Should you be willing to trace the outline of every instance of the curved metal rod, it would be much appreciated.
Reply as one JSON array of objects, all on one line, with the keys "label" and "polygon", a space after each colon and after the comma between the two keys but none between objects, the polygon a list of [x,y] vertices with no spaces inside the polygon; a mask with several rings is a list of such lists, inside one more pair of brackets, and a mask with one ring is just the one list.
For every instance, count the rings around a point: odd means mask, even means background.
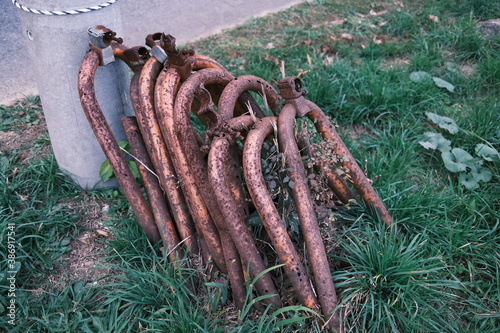
[{"label": "curved metal rod", "polygon": [[[240,184],[231,179],[229,167],[232,163],[231,149],[234,145],[235,140],[231,134],[223,132],[213,138],[208,160],[208,170],[209,180],[223,217],[224,221],[223,225],[233,240],[242,260],[243,267],[249,266],[250,279],[252,280],[259,274],[264,271],[266,267],[259,253],[254,241],[253,237],[245,223],[246,219],[246,213],[236,197],[240,191],[236,189]],[[277,290],[269,273],[262,276],[255,284],[257,291],[259,295],[276,295],[269,300],[277,308],[281,308],[281,303]],[[249,116],[240,116],[242,117],[232,119],[241,131],[252,126],[254,120]],[[238,131],[238,128],[229,128],[233,131]]]},{"label": "curved metal rod", "polygon": [[380,219],[388,225],[392,224],[392,218],[382,201],[372,186],[339,136],[328,118],[317,105],[310,101],[306,101],[307,104],[310,110],[307,114],[307,116],[315,125],[318,131],[324,140],[331,142],[334,145],[333,150],[339,155],[344,157],[341,162],[342,166],[346,168],[349,176],[353,183],[355,189],[363,200],[369,207],[372,206],[380,217]]},{"label": "curved metal rod", "polygon": [[241,94],[245,92],[252,91],[261,94],[265,94],[266,99],[271,109],[276,114],[280,104],[281,98],[274,88],[264,80],[256,76],[250,75],[243,75],[230,82],[225,88],[221,96],[218,106],[218,113],[221,121],[226,121],[232,118],[234,113],[234,109],[237,101]]},{"label": "curved metal rod", "polygon": [[100,108],[95,95],[94,81],[95,73],[100,62],[100,56],[95,50],[91,49],[84,57],[80,66],[78,78],[78,87],[81,104],[84,112],[93,130],[95,135],[109,162],[137,218],[139,223],[151,242],[155,243],[160,240],[160,236],[150,209],[146,201],[142,195],[141,191],[132,174],[113,134]]},{"label": "curved metal rod", "polygon": [[227,231],[222,229],[219,232],[222,244],[222,247],[227,270],[231,287],[231,290],[235,304],[238,309],[242,309],[246,297],[245,278],[240,256],[236,248],[233,240],[230,235]]},{"label": "curved metal rod", "polygon": [[219,270],[225,272],[224,265],[224,260],[220,238],[208,210],[197,186],[194,176],[175,132],[174,115],[174,102],[180,85],[181,75],[176,68],[166,68],[158,77],[155,92],[155,98],[158,121],[164,137],[168,144],[167,147],[169,151],[182,187],[188,205],[197,229],[200,235],[204,240],[207,246],[208,251]]},{"label": "curved metal rod", "polygon": [[[223,233],[223,219],[217,203],[213,195],[213,190],[208,182],[207,167],[207,163],[197,143],[190,120],[191,108],[195,95],[198,91],[206,86],[213,85],[226,86],[230,79],[225,72],[215,69],[204,69],[192,74],[181,86],[175,101],[174,110],[174,126],[180,145],[188,163],[204,202],[218,230]],[[227,253],[233,253],[235,244],[231,241],[221,243],[227,267],[235,263],[228,263]],[[206,240],[208,245],[208,238]]]},{"label": "curved metal rod", "polygon": [[139,126],[145,138],[146,144],[149,144],[148,150],[156,170],[159,175],[160,181],[168,199],[170,206],[180,237],[185,244],[192,252],[197,253],[198,249],[197,239],[191,217],[182,193],[177,181],[177,177],[169,155],[155,115],[154,104],[154,92],[156,79],[164,65],[152,56],[146,63],[141,71],[138,82],[138,88],[140,107],[136,112],[138,112]]},{"label": "curved metal rod", "polygon": [[244,173],[250,195],[253,201],[266,230],[276,250],[280,260],[284,265],[284,269],[292,284],[297,294],[297,297],[300,303],[310,308],[315,309],[319,307],[318,302],[310,285],[308,277],[299,255],[296,251],[271,197],[268,190],[262,174],[261,155],[262,145],[267,135],[271,134],[276,126],[277,117],[266,117],[256,123],[253,129],[249,132],[244,145],[243,159]]},{"label": "curved metal rod", "polygon": [[307,182],[305,171],[298,147],[295,141],[294,128],[297,111],[295,107],[290,104],[286,104],[281,111],[278,120],[278,135],[280,148],[284,155],[285,163],[288,175],[295,185],[291,190],[292,197],[295,204],[311,267],[320,304],[323,315],[327,318],[332,315],[330,325],[339,332],[340,326],[339,311],[334,312],[337,306],[337,297],[327,257],[312,200]]},{"label": "curved metal rod", "polygon": [[136,164],[144,185],[150,203],[157,227],[164,242],[166,250],[172,263],[176,264],[176,260],[184,258],[182,249],[178,247],[180,241],[177,232],[175,224],[170,215],[167,204],[167,201],[160,187],[158,180],[155,175],[151,172],[154,168],[149,157],[135,117],[122,117],[121,121],[125,131],[126,136],[130,146],[132,155],[136,158]]},{"label": "curved metal rod", "polygon": [[141,46],[137,46],[130,48],[122,44],[117,43],[113,41],[111,44],[114,56],[119,59],[126,63],[130,69],[134,72],[141,69],[149,57],[149,52],[145,47]]},{"label": "curved metal rod", "polygon": [[195,71],[209,68],[218,69],[224,72],[225,72],[228,77],[232,75],[220,64],[220,63],[213,59],[207,56],[198,54],[195,54],[190,57],[187,61],[191,67],[192,70]]},{"label": "curved metal rod", "polygon": [[[256,114],[259,118],[263,118],[264,116],[259,106],[255,103],[255,107],[251,102],[255,102],[249,93],[249,91],[257,92],[265,97],[273,112],[277,113],[280,107],[281,97],[271,85],[261,78],[251,75],[245,75],[234,79],[227,84],[222,93],[218,102],[217,123],[215,127],[207,131],[210,135],[217,132],[221,127],[225,130],[234,132],[228,122],[231,122],[237,110],[237,106],[242,104],[245,101],[250,102],[245,113],[248,113],[248,107],[252,108],[254,114]],[[242,192],[234,194],[241,199],[234,202],[239,205],[243,205],[247,206],[246,202],[246,198],[243,194],[241,186],[241,181],[236,178],[239,175],[234,175],[233,177],[229,177],[229,181],[233,183],[227,185],[234,190],[239,190]],[[233,144],[229,151],[232,157],[231,161],[228,160],[227,166],[240,165],[237,147]],[[240,127],[239,120],[235,122],[236,126]],[[241,115],[238,119],[243,119]]]}]

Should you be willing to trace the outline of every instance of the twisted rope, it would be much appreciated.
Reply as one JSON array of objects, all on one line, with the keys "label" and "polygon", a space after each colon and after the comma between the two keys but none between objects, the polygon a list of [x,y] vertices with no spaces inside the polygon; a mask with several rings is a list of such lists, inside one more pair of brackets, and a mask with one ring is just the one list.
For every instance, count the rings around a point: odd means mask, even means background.
[{"label": "twisted rope", "polygon": [[53,11],[41,10],[27,7],[18,3],[17,0],[12,0],[12,3],[18,8],[24,11],[36,14],[52,16],[57,15],[55,16],[73,15],[85,13],[102,9],[107,7],[113,4],[119,0],[110,0],[106,2],[99,5],[93,6],[86,8],[77,9],[73,10],[65,10],[61,11],[57,10]]}]

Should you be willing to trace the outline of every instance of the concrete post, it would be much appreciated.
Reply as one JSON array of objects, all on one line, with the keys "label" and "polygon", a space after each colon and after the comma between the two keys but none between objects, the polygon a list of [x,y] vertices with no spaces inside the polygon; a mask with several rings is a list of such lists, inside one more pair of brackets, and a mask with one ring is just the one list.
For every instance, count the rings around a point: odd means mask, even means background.
[{"label": "concrete post", "polygon": [[[77,80],[80,63],[89,47],[88,29],[97,25],[103,25],[117,32],[117,36],[122,37],[121,14],[120,16],[119,1],[103,9],[75,15],[51,16],[36,14],[19,9],[19,13],[34,70],[53,150],[59,167],[84,189],[107,186],[116,186],[116,182],[101,183],[99,177],[99,168],[105,157],[88,123],[80,104],[77,86]],[[95,80],[96,94],[102,110],[118,140],[124,140],[125,136],[120,121],[121,116],[133,114],[128,94],[130,77],[127,66],[118,60],[110,64],[98,68]],[[39,10],[58,11],[79,9],[99,5],[105,0],[18,0],[24,6]]]}]

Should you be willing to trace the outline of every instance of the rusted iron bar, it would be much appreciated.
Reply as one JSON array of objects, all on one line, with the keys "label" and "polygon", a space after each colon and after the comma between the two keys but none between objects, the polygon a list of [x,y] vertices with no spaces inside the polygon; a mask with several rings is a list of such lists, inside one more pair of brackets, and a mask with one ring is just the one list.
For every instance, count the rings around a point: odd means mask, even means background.
[{"label": "rusted iron bar", "polygon": [[174,102],[180,85],[181,75],[176,68],[167,68],[159,75],[155,93],[157,117],[164,137],[168,143],[168,148],[171,154],[186,200],[197,228],[204,240],[215,264],[222,272],[228,272],[224,267],[224,256],[222,249],[220,237],[198,188],[197,184],[189,163],[179,142],[176,132],[176,126],[174,123]]},{"label": "rusted iron bar", "polygon": [[227,270],[233,298],[235,305],[238,309],[242,309],[246,296],[245,280],[244,273],[240,256],[230,235],[226,230],[221,229],[219,232],[222,244],[222,247]]},{"label": "rusted iron bar", "polygon": [[299,302],[305,306],[314,309],[318,309],[318,302],[310,285],[308,276],[299,256],[290,238],[271,197],[268,190],[262,174],[261,155],[262,146],[265,139],[277,126],[277,117],[267,117],[258,121],[254,127],[248,134],[244,146],[243,159],[244,173],[250,195],[267,232],[276,250],[280,260],[284,265],[284,269],[294,288]]},{"label": "rusted iron bar", "polygon": [[145,142],[149,144],[148,151],[160,179],[160,181],[168,199],[173,216],[176,223],[179,235],[186,246],[193,252],[198,252],[198,248],[197,239],[189,211],[185,202],[184,197],[178,183],[174,168],[166,147],[166,143],[162,135],[156,118],[154,106],[154,90],[157,76],[161,71],[164,64],[154,57],[151,57],[145,64],[141,71],[138,82],[138,92],[140,107],[135,111],[139,113],[140,125],[141,132],[145,138]]},{"label": "rusted iron bar", "polygon": [[134,72],[141,69],[149,57],[149,53],[147,49],[142,46],[138,46],[130,48],[127,47],[122,44],[119,44],[115,42],[111,44],[113,51],[113,55],[127,64],[130,69]]},{"label": "rusted iron bar", "polygon": [[[227,126],[235,114],[238,114],[237,106],[244,102],[246,109],[244,113],[248,113],[250,108],[253,115],[263,119],[264,115],[260,107],[251,103],[255,101],[248,92],[253,91],[263,96],[266,100],[268,105],[275,114],[279,112],[281,98],[273,87],[266,81],[258,77],[250,75],[244,75],[230,81],[221,94],[218,104],[218,108],[216,125],[211,129],[207,131],[209,136],[218,131],[222,126],[231,131],[231,127]],[[236,145],[231,145],[231,148],[228,152],[234,157],[226,164],[229,166],[238,165],[241,158],[238,155],[238,151]],[[241,190],[241,180],[234,179],[233,183],[230,187],[234,190]],[[241,198],[234,203],[239,205],[246,205],[246,197],[234,193]],[[240,123],[234,123],[239,127]],[[240,183],[239,187],[236,183]]]},{"label": "rusted iron bar", "polygon": [[[264,271],[266,267],[259,253],[252,235],[245,223],[247,219],[246,212],[241,204],[240,191],[241,182],[234,178],[234,174],[231,169],[232,164],[234,163],[231,154],[231,150],[235,145],[235,137],[234,133],[247,129],[253,125],[253,119],[249,116],[241,116],[241,117],[230,119],[240,128],[230,128],[226,131],[222,131],[213,138],[208,160],[208,169],[209,179],[223,217],[223,227],[230,235],[234,241],[243,263],[243,267],[249,267],[250,279],[252,280],[259,274]],[[281,307],[281,302],[278,296],[278,292],[272,280],[270,274],[264,274],[260,279],[256,281],[255,286],[259,295],[276,295],[269,300],[276,308]]]},{"label": "rusted iron bar", "polygon": [[317,105],[310,101],[306,101],[310,111],[307,116],[315,125],[318,131],[325,141],[331,142],[334,145],[333,149],[338,155],[343,157],[341,161],[342,166],[346,169],[349,176],[353,183],[355,189],[366,204],[374,208],[380,219],[388,225],[392,225],[392,218],[382,201],[345,145],[335,130],[334,126],[323,112]]},{"label": "rusted iron bar", "polygon": [[175,266],[177,260],[183,258],[183,252],[179,245],[180,241],[177,232],[175,224],[170,215],[166,200],[159,184],[157,177],[153,172],[154,167],[149,157],[135,117],[123,117],[121,121],[124,128],[127,139],[130,146],[132,155],[135,157],[138,170],[143,182],[150,203],[157,227],[164,242],[165,247],[170,260]]},{"label": "rusted iron bar", "polygon": [[332,315],[330,322],[331,326],[338,331],[340,330],[340,322],[339,311],[335,311],[338,303],[337,298],[329,265],[314,207],[309,188],[307,184],[307,179],[301,156],[295,139],[294,130],[295,119],[297,115],[297,109],[291,104],[286,104],[281,111],[278,120],[278,135],[280,148],[284,155],[285,162],[287,173],[291,180],[296,185],[291,188],[291,192],[295,205],[299,219],[300,225],[312,271],[318,297],[323,315],[327,318]]},{"label": "rusted iron bar", "polygon": [[107,158],[115,174],[117,179],[125,194],[142,228],[151,242],[155,243],[160,240],[160,235],[156,226],[153,215],[136,182],[127,164],[127,162],[100,108],[95,95],[94,82],[95,73],[100,63],[100,56],[98,51],[91,47],[84,57],[80,66],[78,78],[78,87],[81,104],[84,112],[95,134],[97,139]]},{"label": "rusted iron bar", "polygon": [[[265,96],[268,104],[272,111],[276,114],[280,106],[281,98],[273,87],[263,79],[252,75],[243,75],[230,82],[225,88],[221,96],[218,106],[218,113],[221,122],[231,119],[233,116],[236,103],[241,94],[245,92],[252,91]],[[260,110],[260,108],[254,111]]]},{"label": "rusted iron bar", "polygon": [[[174,104],[174,126],[180,145],[188,163],[204,202],[218,230],[223,231],[222,223],[223,219],[216,201],[213,195],[213,190],[208,182],[207,167],[207,163],[196,140],[190,119],[191,107],[196,93],[206,86],[213,85],[225,86],[230,79],[224,72],[216,69],[203,69],[194,73],[184,82],[180,88]],[[222,242],[223,253],[226,259],[226,265],[228,265],[226,252],[230,253],[234,251],[234,242]],[[211,112],[208,106],[204,110]]]}]

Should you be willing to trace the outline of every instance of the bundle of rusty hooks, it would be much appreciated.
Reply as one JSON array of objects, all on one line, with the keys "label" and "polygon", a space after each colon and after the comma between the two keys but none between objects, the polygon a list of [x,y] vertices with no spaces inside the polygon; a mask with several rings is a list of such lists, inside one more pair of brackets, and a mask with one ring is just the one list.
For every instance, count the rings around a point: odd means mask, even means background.
[{"label": "bundle of rusty hooks", "polygon": [[[92,44],[81,64],[78,81],[81,104],[91,126],[143,230],[152,242],[163,241],[170,260],[175,264],[177,258],[189,253],[201,253],[202,257],[228,276],[235,306],[241,307],[246,297],[245,282],[259,277],[253,287],[257,295],[266,295],[265,301],[269,307],[279,308],[283,305],[277,288],[268,269],[248,223],[250,212],[257,211],[269,241],[273,247],[299,302],[323,315],[332,330],[342,331],[337,297],[301,154],[305,148],[294,132],[296,118],[308,117],[321,138],[329,144],[347,175],[342,175],[326,161],[315,166],[316,171],[322,173],[338,202],[358,201],[371,208],[384,223],[391,224],[391,217],[370,183],[336,132],[333,124],[317,105],[306,99],[299,77],[287,77],[278,82],[279,93],[263,79],[250,75],[234,77],[217,62],[208,57],[195,54],[193,50],[177,50],[173,36],[157,33],[146,37],[146,47],[126,48],[111,30],[98,26],[91,32],[100,34],[100,42]],[[123,117],[122,123],[142,180],[143,188],[136,181],[95,97],[94,78],[97,67],[105,62],[105,51],[126,62],[134,73],[130,86],[130,97],[136,117]],[[307,271],[302,257],[288,233],[263,176],[262,151],[265,140],[277,141],[291,184],[290,189],[310,266]],[[192,128],[191,112],[207,127],[203,138]],[[261,108],[250,92],[260,94],[270,116],[265,115],[266,108]],[[312,279],[306,273],[312,271]]]}]

